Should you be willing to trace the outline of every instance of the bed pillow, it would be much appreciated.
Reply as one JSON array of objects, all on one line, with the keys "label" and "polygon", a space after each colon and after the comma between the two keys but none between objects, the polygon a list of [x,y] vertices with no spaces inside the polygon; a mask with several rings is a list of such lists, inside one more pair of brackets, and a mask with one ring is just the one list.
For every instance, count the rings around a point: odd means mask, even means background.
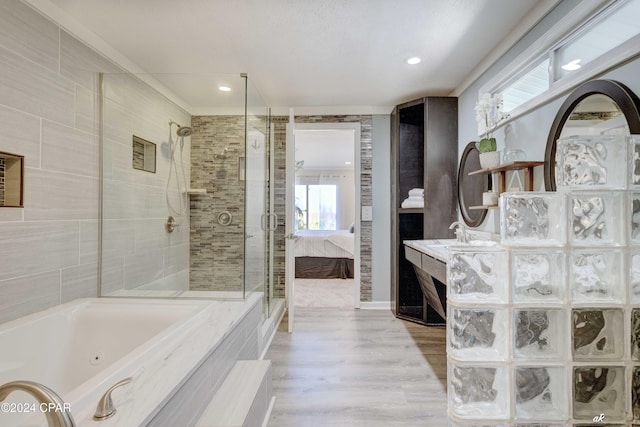
[{"label": "bed pillow", "polygon": [[352,233],[354,233],[355,229],[355,225],[356,224],[352,223],[349,228],[349,232]]}]

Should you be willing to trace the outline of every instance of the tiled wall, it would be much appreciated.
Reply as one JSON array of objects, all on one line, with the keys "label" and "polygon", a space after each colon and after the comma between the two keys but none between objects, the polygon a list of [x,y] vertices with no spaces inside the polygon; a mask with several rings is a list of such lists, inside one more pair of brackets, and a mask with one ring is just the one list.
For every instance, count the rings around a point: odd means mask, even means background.
[{"label": "tiled wall", "polygon": [[[190,267],[190,288],[194,290],[225,291],[241,291],[246,274],[246,291],[262,290],[265,272],[264,251],[265,236],[260,223],[263,211],[264,183],[259,173],[248,169],[259,166],[257,162],[266,161],[264,157],[266,122],[265,116],[247,116],[250,143],[255,145],[247,157],[245,149],[245,117],[241,115],[221,116],[194,116],[192,122],[194,132],[191,138],[192,164],[191,188],[207,189],[207,194],[191,197]],[[241,158],[246,162],[247,180],[240,172],[239,163]],[[229,224],[218,220],[220,215],[227,213],[232,216]],[[247,215],[245,219],[245,196],[250,198],[247,208]],[[245,233],[248,237],[245,242]]]},{"label": "tiled wall", "polygon": [[[282,117],[272,118],[274,128],[275,170],[275,211],[278,216],[278,226],[275,243],[274,277],[276,294],[284,295],[285,227],[285,184],[286,125],[288,118]],[[335,116],[295,116],[296,123],[361,123],[360,148],[360,180],[361,192],[359,197],[362,206],[372,206],[372,115],[339,115]],[[371,301],[372,279],[371,274],[372,258],[371,254],[372,246],[372,223],[361,221],[360,248],[361,273],[360,301]]]},{"label": "tiled wall", "polygon": [[[46,19],[18,0],[3,0],[0,4],[0,151],[25,155],[25,208],[0,208],[0,323],[77,298],[96,296],[98,273],[98,189],[99,183],[98,130],[98,72],[118,72],[118,68],[54,23]],[[112,200],[127,200],[121,205],[138,203],[144,197],[128,189],[111,194]],[[106,232],[123,238],[132,231],[127,226]],[[122,267],[116,264],[110,274],[122,277]],[[128,164],[131,169],[131,151],[128,151]],[[147,247],[155,243],[149,239]],[[163,109],[169,104],[161,103]],[[118,110],[113,113],[124,114]]]},{"label": "tiled wall", "polygon": [[[127,74],[105,74],[103,78],[103,231],[102,240],[103,256],[102,295],[123,289],[187,290],[189,281],[189,202],[183,191],[189,185],[190,161],[190,139],[185,137],[183,149],[175,132],[176,126],[169,127],[170,120],[189,127],[191,120],[190,115],[134,76]],[[156,144],[156,173],[147,172],[133,168],[133,135]],[[165,226],[169,215],[173,216],[179,225],[172,233],[168,233]],[[186,179],[184,184],[181,169],[177,174],[181,183],[178,188],[175,167],[184,164]],[[167,202],[167,183],[169,176],[169,201],[172,209]]]},{"label": "tiled wall", "polygon": [[96,55],[59,27],[41,16],[18,0],[6,0],[0,3],[0,150],[25,156],[25,208],[0,208],[0,323],[80,297],[96,296],[97,287],[98,151],[96,124],[96,100],[97,80],[92,70],[116,68]]},{"label": "tiled wall", "polygon": [[[239,158],[244,156],[244,116],[193,116],[192,123],[194,132],[191,138],[192,171],[191,180],[191,187],[207,189],[207,194],[191,198],[191,252],[190,256],[191,290],[238,291],[242,290],[244,249],[244,181],[239,180],[238,171]],[[231,223],[227,225],[220,224],[217,220],[219,215],[227,211],[232,217]]]},{"label": "tiled wall", "polygon": [[5,202],[4,196],[5,192],[5,169],[6,165],[5,163],[5,159],[0,157],[0,206],[4,206]]}]

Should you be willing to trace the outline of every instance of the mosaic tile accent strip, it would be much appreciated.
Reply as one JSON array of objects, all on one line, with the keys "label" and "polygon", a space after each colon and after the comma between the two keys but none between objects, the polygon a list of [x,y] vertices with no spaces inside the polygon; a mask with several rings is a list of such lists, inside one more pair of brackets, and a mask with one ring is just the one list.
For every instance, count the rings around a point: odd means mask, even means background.
[{"label": "mosaic tile accent strip", "polygon": [[[286,146],[286,125],[289,117],[271,117],[274,128],[275,160],[275,212],[278,216],[278,229],[275,236],[274,277],[276,294],[284,295],[284,247],[285,243],[284,234],[286,164],[285,160]],[[369,115],[323,115],[319,116],[295,116],[296,123],[361,123],[360,148],[360,183],[361,191],[360,196],[361,206],[372,205],[372,127],[373,117]],[[372,223],[364,221],[361,225],[360,240],[360,275],[361,279],[360,290],[360,300],[364,302],[372,301],[372,278],[371,274],[372,258]]]},{"label": "mosaic tile accent strip", "polygon": [[[241,291],[243,282],[244,252],[244,181],[238,180],[238,166],[239,158],[244,156],[244,116],[193,116],[191,125],[194,131],[191,137],[191,188],[205,188],[208,194],[190,198],[190,290],[227,291]],[[217,220],[218,214],[227,212],[232,216],[231,224],[221,225]]]},{"label": "mosaic tile accent strip", "polygon": [[0,158],[0,206],[4,206],[5,181],[5,166],[6,168],[5,160],[4,158]]},{"label": "mosaic tile accent strip", "polygon": [[145,150],[144,144],[133,140],[133,150],[132,157],[133,167],[136,169],[144,170]]}]

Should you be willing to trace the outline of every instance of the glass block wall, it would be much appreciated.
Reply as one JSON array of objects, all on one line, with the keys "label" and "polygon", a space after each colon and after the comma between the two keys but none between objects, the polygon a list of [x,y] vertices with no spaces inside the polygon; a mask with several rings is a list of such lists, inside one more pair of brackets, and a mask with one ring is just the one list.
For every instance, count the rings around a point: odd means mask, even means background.
[{"label": "glass block wall", "polygon": [[640,425],[640,136],[587,136],[558,140],[557,159],[558,192],[502,193],[500,203],[501,242],[494,246],[450,246],[448,268],[448,311],[447,334],[449,418],[451,426],[581,426],[594,425],[625,426]]}]

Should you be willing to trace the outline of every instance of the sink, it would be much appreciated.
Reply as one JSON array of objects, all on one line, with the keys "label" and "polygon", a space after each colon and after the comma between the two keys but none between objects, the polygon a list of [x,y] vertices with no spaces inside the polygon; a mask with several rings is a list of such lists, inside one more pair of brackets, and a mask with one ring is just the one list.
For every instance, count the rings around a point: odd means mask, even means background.
[{"label": "sink", "polygon": [[468,243],[468,244],[472,246],[478,246],[489,247],[496,246],[497,244],[497,242],[488,240],[473,240]]},{"label": "sink", "polygon": [[489,240],[473,240],[467,243],[457,241],[457,239],[431,239],[429,240],[424,240],[404,241],[405,244],[422,253],[446,263],[448,258],[448,248],[456,247],[462,249],[470,250],[472,247],[483,248],[492,247],[497,245],[497,242]]}]

